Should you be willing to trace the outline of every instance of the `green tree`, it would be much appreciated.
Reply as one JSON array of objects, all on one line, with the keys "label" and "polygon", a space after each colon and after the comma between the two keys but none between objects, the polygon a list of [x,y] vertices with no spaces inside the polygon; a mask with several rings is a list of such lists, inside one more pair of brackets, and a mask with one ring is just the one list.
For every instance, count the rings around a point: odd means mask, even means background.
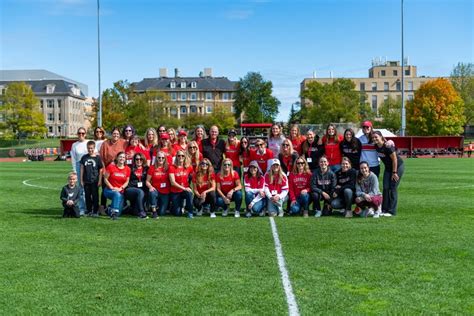
[{"label": "green tree", "polygon": [[280,102],[276,97],[272,96],[272,92],[273,86],[271,81],[265,81],[260,73],[256,72],[248,72],[244,78],[241,78],[237,84],[234,106],[235,110],[235,116],[238,120],[243,112],[245,116],[244,121],[249,122],[273,122],[279,112],[278,109]]},{"label": "green tree", "polygon": [[4,108],[3,113],[4,119],[0,128],[3,129],[6,137],[17,137],[21,135],[37,137],[38,136],[44,136],[47,131],[43,114],[39,111],[39,100],[34,94],[30,86],[23,82],[11,82],[8,86],[4,95],[1,96],[1,100]]},{"label": "green tree", "polygon": [[228,129],[234,128],[236,124],[236,120],[234,116],[230,111],[227,105],[220,104],[216,104],[213,108],[213,112],[209,115],[205,116],[207,117],[208,124],[205,124],[206,128],[210,128],[210,126],[215,125],[219,128],[220,133],[227,132]]},{"label": "green tree", "polygon": [[[106,130],[110,130],[113,126],[124,126],[127,122],[126,108],[130,93],[131,93],[130,84],[126,81],[121,80],[113,83],[113,88],[109,88],[103,91],[102,96],[102,125]],[[97,125],[98,103],[94,102],[93,121]]]},{"label": "green tree", "polygon": [[300,123],[301,121],[301,111],[300,102],[296,102],[291,105],[291,107],[288,122],[289,125],[294,124]]},{"label": "green tree", "polygon": [[454,68],[451,74],[451,82],[458,93],[464,102],[464,114],[466,118],[466,124],[474,124],[474,63],[458,63]]},{"label": "green tree", "polygon": [[376,127],[386,128],[396,134],[397,134],[401,126],[401,100],[396,100],[390,97],[384,101],[382,105],[379,109],[379,114],[382,119],[381,121],[375,121]]},{"label": "green tree", "polygon": [[465,121],[464,110],[464,102],[454,88],[448,79],[439,78],[441,79],[432,80],[425,83],[416,91],[414,99],[406,103],[407,117],[407,127],[411,135],[418,135],[422,136],[427,135],[457,135],[462,133]]},{"label": "green tree", "polygon": [[145,133],[146,129],[153,126],[156,127],[162,124],[166,126],[171,126],[169,118],[165,114],[164,108],[168,103],[168,97],[164,92],[152,91],[139,94],[131,93],[128,97],[129,101],[125,104],[125,116],[128,124],[132,124],[140,135]]},{"label": "green tree", "polygon": [[303,121],[307,122],[325,124],[333,122],[355,122],[359,121],[360,115],[360,93],[354,90],[355,86],[353,82],[349,79],[344,79],[340,78],[335,80],[331,83],[327,84],[323,84],[318,82],[312,82],[307,85],[306,90],[302,91],[302,96],[312,102],[312,106],[307,106]]}]

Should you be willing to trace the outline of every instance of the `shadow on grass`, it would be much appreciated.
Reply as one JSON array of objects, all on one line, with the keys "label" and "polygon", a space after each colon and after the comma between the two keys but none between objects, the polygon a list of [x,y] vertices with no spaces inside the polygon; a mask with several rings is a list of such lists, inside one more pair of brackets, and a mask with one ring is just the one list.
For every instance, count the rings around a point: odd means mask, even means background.
[{"label": "shadow on grass", "polygon": [[62,218],[63,210],[58,208],[53,208],[43,209],[39,208],[37,209],[25,209],[17,211],[15,212],[17,213],[21,213],[29,215],[37,216],[42,217],[53,217]]}]

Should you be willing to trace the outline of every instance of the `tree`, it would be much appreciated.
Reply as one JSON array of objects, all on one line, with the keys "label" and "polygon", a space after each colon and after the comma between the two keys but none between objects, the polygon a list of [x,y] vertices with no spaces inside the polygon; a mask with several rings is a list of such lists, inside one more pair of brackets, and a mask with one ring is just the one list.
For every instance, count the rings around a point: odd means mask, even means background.
[{"label": "tree", "polygon": [[335,80],[331,83],[327,84],[323,84],[318,82],[310,82],[302,93],[302,97],[306,98],[312,102],[312,106],[307,107],[303,120],[309,122],[314,123],[327,124],[333,122],[355,122],[359,120],[361,106],[360,102],[361,98],[360,93],[354,90],[355,86],[353,82],[349,79],[344,79],[340,78]]},{"label": "tree", "polygon": [[213,111],[211,115],[208,115],[208,125],[204,125],[208,128],[213,125],[216,125],[219,129],[221,133],[226,131],[229,129],[234,128],[236,124],[236,120],[235,118],[226,105],[218,104],[213,107]]},{"label": "tree", "polygon": [[466,124],[474,124],[474,63],[458,63],[454,68],[451,74],[451,82],[453,86],[463,100],[464,102],[464,114],[466,118]]},{"label": "tree", "polygon": [[382,105],[379,109],[379,114],[383,119],[379,122],[375,121],[376,127],[380,127],[388,129],[394,133],[397,134],[401,126],[401,100],[396,100],[390,97],[384,101]]},{"label": "tree", "polygon": [[272,90],[273,86],[271,81],[265,81],[259,72],[250,72],[243,78],[241,78],[237,84],[234,106],[236,119],[240,118],[241,114],[244,113],[245,115],[244,121],[249,122],[273,122],[279,112],[278,109],[280,101],[272,95]]},{"label": "tree", "polygon": [[1,98],[4,108],[4,121],[1,127],[5,132],[5,137],[35,136],[43,136],[47,131],[43,114],[39,111],[39,101],[34,94],[30,86],[23,82],[13,82],[8,85],[5,93]]},{"label": "tree", "polygon": [[[115,126],[124,126],[127,122],[126,107],[130,92],[131,92],[129,82],[121,80],[116,82],[115,81],[113,88],[110,88],[103,91],[102,96],[102,127],[108,130]],[[98,122],[96,118],[98,111],[98,105],[95,101],[93,114],[94,118],[93,121],[97,124]]]},{"label": "tree", "polygon": [[463,126],[465,122],[464,109],[464,102],[454,88],[450,81],[446,79],[441,78],[435,80],[429,81],[422,85],[415,93],[414,99],[406,103],[407,117],[407,126],[411,135],[457,135],[463,131]]},{"label": "tree", "polygon": [[291,105],[290,115],[289,116],[288,123],[289,125],[296,124],[301,122],[301,111],[300,102],[296,102]]}]

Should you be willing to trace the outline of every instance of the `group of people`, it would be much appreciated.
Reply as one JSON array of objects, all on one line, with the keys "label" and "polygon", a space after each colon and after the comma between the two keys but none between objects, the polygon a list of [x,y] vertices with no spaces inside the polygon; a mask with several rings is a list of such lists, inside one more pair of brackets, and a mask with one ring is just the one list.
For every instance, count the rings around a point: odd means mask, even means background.
[{"label": "group of people", "polygon": [[[218,126],[211,126],[208,136],[203,126],[196,127],[191,138],[185,130],[177,130],[163,126],[147,129],[142,142],[131,124],[121,129],[113,127],[109,139],[105,139],[105,131],[100,126],[94,129],[94,140],[86,140],[86,128],[78,128],[78,141],[73,144],[71,151],[71,159],[74,172],[69,173],[68,184],[61,190],[61,198],[64,208],[64,216],[74,217],[107,215],[115,220],[125,212],[142,218],[158,218],[168,213],[178,217],[185,214],[190,218],[207,214],[213,219],[220,210],[222,216],[228,216],[231,203],[235,205],[233,216],[240,217],[242,210],[246,217],[259,216],[282,216],[286,214],[319,217],[339,213],[351,218],[355,215],[379,217],[396,215],[398,197],[397,190],[404,171],[404,165],[393,142],[385,139],[380,132],[374,131],[371,121],[362,122],[363,135],[357,139],[352,129],[346,129],[341,136],[333,124],[329,124],[321,137],[311,130],[302,135],[297,125],[291,126],[289,136],[284,136],[281,125],[273,124],[268,139],[257,139],[252,145],[247,137],[237,138],[237,132],[233,129],[228,131],[227,139],[220,138]],[[378,180],[380,171],[380,161],[384,163],[383,189],[380,193]],[[107,199],[112,201],[107,208]]]}]

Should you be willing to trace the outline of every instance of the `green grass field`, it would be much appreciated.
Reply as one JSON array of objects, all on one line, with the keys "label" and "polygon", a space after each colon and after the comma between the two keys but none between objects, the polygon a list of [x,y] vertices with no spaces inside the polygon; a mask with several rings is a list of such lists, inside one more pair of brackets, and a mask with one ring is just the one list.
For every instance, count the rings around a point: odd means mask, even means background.
[{"label": "green grass field", "polygon": [[[70,164],[63,162],[35,162],[31,163],[0,163],[0,267],[0,310],[3,315],[20,314],[226,314],[240,315],[263,314],[287,315],[288,309],[277,263],[269,219],[201,218],[189,219],[168,217],[143,221],[130,217],[115,221],[105,218],[62,219],[59,197],[60,187],[65,184]],[[406,159],[406,172],[400,188],[399,215],[393,218],[368,219],[320,218],[276,218],[276,222],[286,262],[299,310],[302,315],[323,314],[474,314],[474,270],[474,159]]]}]

